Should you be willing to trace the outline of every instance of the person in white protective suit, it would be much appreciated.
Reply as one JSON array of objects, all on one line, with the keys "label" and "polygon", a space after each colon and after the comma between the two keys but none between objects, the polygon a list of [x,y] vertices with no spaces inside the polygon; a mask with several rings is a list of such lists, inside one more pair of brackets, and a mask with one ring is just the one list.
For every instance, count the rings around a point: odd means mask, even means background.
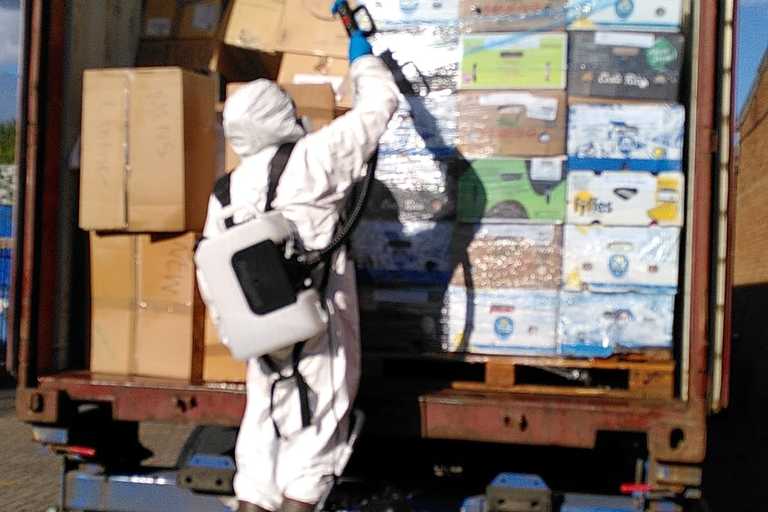
[{"label": "person in white protective suit", "polygon": [[[324,295],[330,319],[328,333],[307,341],[299,360],[299,372],[310,388],[311,424],[303,429],[295,379],[278,382],[272,395],[272,387],[279,376],[260,360],[249,360],[247,379],[247,404],[236,447],[237,471],[234,484],[241,511],[310,511],[332,485],[335,471],[346,445],[352,404],[357,392],[360,374],[360,347],[356,287],[353,265],[343,248],[333,256]],[[297,116],[292,99],[272,81],[258,80],[243,87],[227,100],[224,111],[224,131],[233,149],[241,158],[241,165],[230,175],[231,206],[251,205],[260,211],[265,210],[270,162],[281,144],[297,142],[278,185],[273,207],[292,223],[302,245],[309,250],[323,249],[330,244],[353,183],[364,177],[367,164],[398,105],[398,91],[390,72],[380,59],[371,55],[371,47],[360,32],[350,38],[350,78],[355,94],[354,108],[317,132],[307,134]],[[219,233],[218,219],[222,206],[212,196],[204,235],[211,238]],[[291,349],[284,353],[270,355],[279,366],[291,369]]]}]

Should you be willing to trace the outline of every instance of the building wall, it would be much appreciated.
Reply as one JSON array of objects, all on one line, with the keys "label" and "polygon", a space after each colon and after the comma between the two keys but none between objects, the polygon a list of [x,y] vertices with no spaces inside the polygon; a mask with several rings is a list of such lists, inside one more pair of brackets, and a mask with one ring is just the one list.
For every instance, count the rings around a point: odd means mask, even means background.
[{"label": "building wall", "polygon": [[750,100],[747,104],[741,119],[739,132],[740,136],[738,175],[738,186],[736,202],[735,267],[734,284],[738,286],[768,283],[768,57],[764,59]]}]

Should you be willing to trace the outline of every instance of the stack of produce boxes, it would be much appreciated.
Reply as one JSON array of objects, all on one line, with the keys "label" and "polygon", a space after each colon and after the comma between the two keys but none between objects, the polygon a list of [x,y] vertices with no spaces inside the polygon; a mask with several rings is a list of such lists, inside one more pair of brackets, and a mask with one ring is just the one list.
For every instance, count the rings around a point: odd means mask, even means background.
[{"label": "stack of produce boxes", "polygon": [[353,247],[357,261],[363,340],[367,348],[415,351],[441,349],[444,327],[444,297],[453,266],[452,245],[455,237],[456,193],[458,178],[467,166],[456,152],[457,132],[456,79],[459,62],[458,6],[456,0],[439,3],[422,3],[407,12],[394,2],[368,2],[368,7],[380,31],[373,41],[375,53],[391,51],[409,82],[404,91],[414,93],[401,96],[400,106],[380,144],[377,178],[365,218],[355,233]]},{"label": "stack of produce boxes", "polygon": [[[672,347],[675,294],[677,290],[681,231],[684,215],[683,149],[685,129],[685,111],[678,101],[684,52],[684,37],[680,34],[681,0],[648,0],[641,2],[617,2],[615,8],[573,11],[582,15],[570,21],[568,159],[568,206],[564,238],[563,285],[560,309],[560,351],[566,355],[605,356],[617,351]],[[569,0],[572,8],[581,0]]]},{"label": "stack of produce boxes", "polygon": [[464,241],[455,248],[466,253],[465,264],[457,267],[447,294],[448,312],[446,349],[499,354],[555,354],[557,346],[556,325],[562,261],[562,225],[565,214],[565,160],[567,36],[564,30],[562,2],[545,11],[543,2],[486,1],[461,3],[462,36],[459,87],[459,148],[472,167],[461,178],[458,196],[458,218]]},{"label": "stack of produce boxes", "polygon": [[367,2],[381,32],[373,45],[377,53],[390,49],[419,96],[406,97],[381,145],[376,195],[353,244],[358,262],[365,343],[390,348],[439,349],[497,354],[559,354],[602,358],[618,351],[671,346],[684,196],[682,165],[685,113],[677,101],[684,55],[680,0],[629,2],[573,0],[548,1],[460,0],[434,3]]}]

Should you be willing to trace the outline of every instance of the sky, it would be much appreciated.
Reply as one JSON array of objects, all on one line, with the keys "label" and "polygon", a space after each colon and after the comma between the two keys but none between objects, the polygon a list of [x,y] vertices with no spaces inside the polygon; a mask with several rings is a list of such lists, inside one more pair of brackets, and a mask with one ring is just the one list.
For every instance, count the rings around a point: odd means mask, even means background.
[{"label": "sky", "polygon": [[768,24],[768,0],[739,0],[739,11],[737,15],[737,29],[738,39],[737,43],[736,82],[736,99],[737,111],[739,112],[747,100],[759,66],[768,45],[768,32],[766,28]]},{"label": "sky", "polygon": [[0,0],[0,121],[16,118],[16,97],[19,48],[19,0]]},{"label": "sky", "polygon": [[[768,43],[768,33],[765,28],[768,24],[768,0],[737,0],[739,4],[736,82],[736,95],[737,111],[739,111],[747,99],[758,68]],[[15,118],[17,78],[18,71],[17,64],[19,49],[19,0],[0,0],[0,121]]]}]

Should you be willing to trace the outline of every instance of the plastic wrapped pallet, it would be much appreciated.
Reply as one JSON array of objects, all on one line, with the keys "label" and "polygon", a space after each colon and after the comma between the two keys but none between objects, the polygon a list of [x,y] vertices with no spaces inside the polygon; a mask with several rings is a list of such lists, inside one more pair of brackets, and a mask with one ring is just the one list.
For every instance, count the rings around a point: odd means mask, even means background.
[{"label": "plastic wrapped pallet", "polygon": [[614,171],[597,174],[590,171],[570,171],[568,175],[568,194],[567,223],[572,224],[588,225],[595,223],[618,226],[645,226],[653,224],[664,226],[682,226],[684,211],[683,207],[685,178],[681,172],[664,172],[657,174],[633,171]]},{"label": "plastic wrapped pallet", "polygon": [[568,85],[569,95],[668,101],[678,101],[681,75],[684,56],[684,36],[677,34],[625,32],[575,32],[570,34],[569,47],[570,55]]},{"label": "plastic wrapped pallet", "polygon": [[383,156],[390,155],[427,155],[437,157],[448,157],[454,155],[457,142],[457,133],[458,117],[455,97],[446,93],[437,93],[425,97],[417,96],[401,97],[400,105],[389,124],[388,129],[380,140],[379,154]]},{"label": "plastic wrapped pallet", "polygon": [[560,158],[535,158],[530,160],[507,158],[492,158],[473,161],[469,170],[462,175],[459,182],[458,213],[459,220],[463,222],[496,222],[523,221],[557,223],[562,223],[565,216],[566,186],[563,173],[564,159]]},{"label": "plastic wrapped pallet", "polygon": [[679,104],[633,103],[591,104],[586,103],[570,104],[568,135],[568,170],[635,170],[655,172],[682,169],[683,148],[685,133],[685,109]]},{"label": "plastic wrapped pallet", "polygon": [[457,98],[459,116],[458,127],[458,141],[459,149],[463,155],[474,158],[492,156],[553,156],[565,154],[566,140],[567,102],[565,92],[475,92],[463,91]]},{"label": "plastic wrapped pallet", "polygon": [[358,277],[361,283],[372,283],[382,285],[416,284],[427,285],[439,285],[447,283],[451,274],[450,252],[453,235],[453,224],[448,222],[402,222],[363,220],[355,230],[352,241],[352,247],[358,271]]},{"label": "plastic wrapped pallet", "polygon": [[447,293],[448,311],[448,335],[445,348],[450,351],[468,351],[474,353],[532,355],[544,355],[556,353],[556,329],[558,292],[553,290],[506,290],[480,289],[468,290],[462,287],[450,286]]},{"label": "plastic wrapped pallet", "polygon": [[367,350],[418,352],[427,351],[440,351],[445,330],[443,323],[445,316],[443,312],[445,289],[437,288],[408,287],[404,289],[361,286],[359,290],[360,316],[362,339]]},{"label": "plastic wrapped pallet", "polygon": [[380,32],[373,37],[371,42],[375,53],[379,55],[388,49],[394,58],[400,65],[403,73],[419,94],[447,90],[452,91],[456,89],[460,58],[458,29],[454,26],[432,25],[425,25],[396,32]]},{"label": "plastic wrapped pallet", "polygon": [[670,290],[673,294],[678,282],[680,243],[680,229],[675,227],[623,227],[577,226],[567,225],[565,229],[563,259],[563,279],[566,290],[579,291],[584,290],[610,292],[629,292],[633,291],[657,293],[661,290]]},{"label": "plastic wrapped pallet", "polygon": [[511,32],[502,34],[464,34],[461,39],[461,63],[459,87],[464,90],[481,89],[564,89],[566,85],[567,65],[567,37],[565,33],[549,32],[544,33],[528,32]]},{"label": "plastic wrapped pallet", "polygon": [[567,15],[565,0],[460,0],[459,8],[460,22],[463,30],[470,32],[503,32],[527,30],[532,31],[552,31],[564,29]]},{"label": "plastic wrapped pallet", "polygon": [[366,6],[375,22],[377,29],[384,31],[394,31],[417,27],[427,24],[433,24],[454,25],[458,23],[459,11],[459,0],[420,1],[416,0],[363,0],[358,3]]},{"label": "plastic wrapped pallet", "polygon": [[675,296],[670,294],[606,293],[578,293],[562,292],[560,298],[559,329],[559,352],[565,355],[587,357],[607,357],[619,350],[638,350],[652,348],[671,349],[673,341],[674,310]]},{"label": "plastic wrapped pallet", "polygon": [[679,31],[682,19],[682,0],[568,0],[569,30],[587,30],[606,29],[647,31],[652,30],[675,32]]},{"label": "plastic wrapped pallet", "polygon": [[367,219],[402,220],[441,220],[454,218],[456,210],[456,191],[458,178],[463,171],[464,163],[453,159],[436,159],[427,155],[392,155],[379,158],[374,184],[365,214]]},{"label": "plastic wrapped pallet", "polygon": [[[562,227],[549,225],[484,224],[457,227],[453,249],[455,270],[451,282],[454,285],[478,289],[487,288],[506,289],[511,288],[524,289],[559,289],[561,282],[562,248]],[[465,267],[469,269],[469,274],[465,274]]]}]

